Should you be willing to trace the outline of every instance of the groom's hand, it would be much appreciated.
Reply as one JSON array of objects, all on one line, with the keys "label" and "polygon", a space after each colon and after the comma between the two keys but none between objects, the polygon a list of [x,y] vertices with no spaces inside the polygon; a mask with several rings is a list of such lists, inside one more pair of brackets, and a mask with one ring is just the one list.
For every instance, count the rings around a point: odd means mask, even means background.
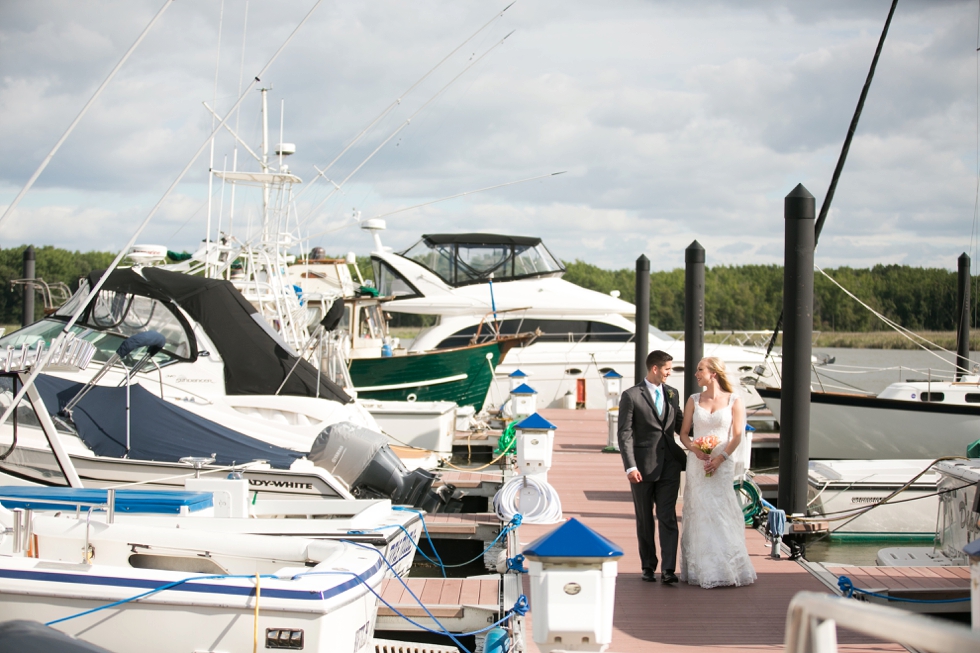
[{"label": "groom's hand", "polygon": [[642,476],[638,470],[632,470],[627,474],[627,478],[628,478],[630,482],[634,484],[642,482]]}]

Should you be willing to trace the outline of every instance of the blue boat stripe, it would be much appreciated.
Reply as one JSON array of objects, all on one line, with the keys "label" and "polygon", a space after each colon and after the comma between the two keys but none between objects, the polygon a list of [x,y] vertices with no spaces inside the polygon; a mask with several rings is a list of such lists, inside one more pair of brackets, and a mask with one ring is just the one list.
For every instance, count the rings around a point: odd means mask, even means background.
[{"label": "blue boat stripe", "polygon": [[[23,580],[65,583],[150,590],[169,585],[173,582],[144,579],[81,575],[62,572],[0,569],[0,578]],[[362,574],[356,576],[352,573],[350,579],[324,591],[277,589],[263,587],[261,591],[263,597],[299,600],[326,600],[339,595],[367,581],[381,569],[382,564],[379,559],[372,567]],[[175,591],[240,596],[251,596],[255,594],[254,587],[239,587],[197,583],[192,580],[164,591]]]}]

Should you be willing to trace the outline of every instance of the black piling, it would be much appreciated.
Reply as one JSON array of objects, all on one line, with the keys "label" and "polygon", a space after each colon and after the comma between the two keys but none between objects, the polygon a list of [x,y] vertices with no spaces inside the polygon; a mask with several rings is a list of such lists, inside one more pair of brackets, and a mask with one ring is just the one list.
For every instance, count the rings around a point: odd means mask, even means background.
[{"label": "black piling", "polygon": [[635,383],[639,384],[647,376],[646,361],[648,350],[650,294],[650,260],[642,253],[636,261],[635,298],[636,313],[635,320]]},{"label": "black piling", "polygon": [[971,272],[971,258],[964,252],[958,259],[958,314],[959,320],[957,330],[957,342],[956,379],[960,380],[962,376],[970,373],[971,365],[969,357],[970,337],[970,312],[971,298],[970,294]]},{"label": "black piling", "polygon": [[22,326],[28,326],[34,322],[34,296],[35,290],[32,282],[35,277],[35,252],[33,246],[28,246],[25,250],[23,256],[23,279],[27,280],[23,288],[23,301]]},{"label": "black piling", "polygon": [[703,357],[704,347],[704,326],[705,250],[695,239],[685,251],[685,328],[684,394],[685,400],[693,394],[700,392],[695,376],[696,366]]},{"label": "black piling", "polygon": [[815,199],[801,183],[784,199],[785,238],[783,303],[784,325],[783,337],[778,499],[779,507],[788,514],[805,514],[807,501],[809,438],[813,303],[813,275],[815,236]]}]

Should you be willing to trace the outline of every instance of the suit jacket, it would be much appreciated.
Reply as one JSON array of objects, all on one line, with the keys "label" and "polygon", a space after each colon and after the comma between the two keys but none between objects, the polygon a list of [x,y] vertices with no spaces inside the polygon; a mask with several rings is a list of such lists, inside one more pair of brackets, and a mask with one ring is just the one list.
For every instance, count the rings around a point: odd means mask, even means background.
[{"label": "suit jacket", "polygon": [[683,420],[683,413],[679,407],[679,392],[668,384],[662,384],[666,394],[664,416],[657,415],[654,403],[644,381],[640,383],[624,391],[621,397],[618,421],[618,441],[625,469],[636,467],[645,481],[657,481],[663,475],[679,477],[686,464],[686,456],[682,448],[675,442],[674,434],[680,431]]}]

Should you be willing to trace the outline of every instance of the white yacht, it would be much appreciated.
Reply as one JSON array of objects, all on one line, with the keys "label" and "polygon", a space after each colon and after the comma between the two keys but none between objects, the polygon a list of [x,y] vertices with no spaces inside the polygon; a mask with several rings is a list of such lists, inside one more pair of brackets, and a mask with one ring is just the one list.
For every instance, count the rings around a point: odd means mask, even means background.
[{"label": "white yacht", "polygon": [[[630,380],[633,376],[635,351],[635,306],[618,298],[618,292],[605,294],[583,288],[562,279],[565,269],[539,238],[478,233],[460,234],[428,234],[407,250],[396,253],[382,246],[378,232],[385,228],[382,220],[368,220],[363,228],[374,232],[375,246],[371,254],[376,284],[382,297],[395,297],[384,305],[387,312],[437,316],[435,325],[421,329],[409,351],[432,351],[490,339],[496,335],[539,331],[532,344],[512,348],[503,364],[498,365],[487,403],[498,404],[508,397],[510,374],[518,369],[527,375],[526,383],[538,392],[540,407],[558,407],[569,404],[586,408],[607,408],[601,377],[612,369]],[[779,378],[761,348],[705,344],[704,355],[724,359],[730,373],[741,380],[748,406],[763,405],[753,387],[760,373],[770,379]],[[682,387],[685,370],[684,343],[651,326],[648,343],[651,350],[661,348],[674,356],[673,386]]]}]

